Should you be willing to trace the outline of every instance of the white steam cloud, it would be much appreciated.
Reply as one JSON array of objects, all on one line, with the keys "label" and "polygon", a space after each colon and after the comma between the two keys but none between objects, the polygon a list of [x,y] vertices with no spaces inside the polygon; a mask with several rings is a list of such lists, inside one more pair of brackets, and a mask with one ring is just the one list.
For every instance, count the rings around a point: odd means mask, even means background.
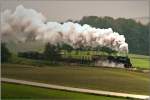
[{"label": "white steam cloud", "polygon": [[106,46],[118,51],[123,52],[128,52],[128,45],[125,41],[125,37],[116,32],[113,32],[111,28],[105,29],[96,28],[89,26],[91,25],[84,24],[82,27],[80,24],[76,23],[68,22],[61,24],[57,22],[46,22],[46,18],[40,13],[32,9],[27,9],[25,8],[21,5],[19,5],[13,13],[11,10],[5,10],[1,15],[1,32],[2,40],[6,39],[7,36],[7,40],[20,41],[22,42],[39,40],[45,42],[49,42],[53,44],[61,43],[65,43],[70,45],[74,47],[75,48],[83,46],[95,47],[99,45],[100,46]]}]

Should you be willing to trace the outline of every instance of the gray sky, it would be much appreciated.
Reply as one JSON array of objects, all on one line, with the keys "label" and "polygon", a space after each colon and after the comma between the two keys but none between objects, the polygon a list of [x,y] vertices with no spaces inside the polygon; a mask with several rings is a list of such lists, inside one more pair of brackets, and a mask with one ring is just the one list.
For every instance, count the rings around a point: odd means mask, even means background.
[{"label": "gray sky", "polygon": [[104,1],[100,0],[90,1],[91,0],[85,1],[80,1],[78,0],[74,1],[70,1],[66,0],[62,1],[42,0],[44,1],[36,0],[38,1],[32,0],[2,0],[1,3],[1,8],[2,12],[4,9],[12,9],[14,10],[16,6],[20,4],[24,5],[24,7],[28,8],[32,8],[38,10],[36,11],[42,12],[44,16],[46,16],[48,20],[55,21],[64,21],[68,19],[71,19],[76,20],[80,19],[84,16],[92,16],[90,15],[99,16],[110,16],[115,18],[122,17],[129,18],[144,19],[149,16],[149,0],[121,0],[123,1],[115,0],[111,1],[111,0]]}]

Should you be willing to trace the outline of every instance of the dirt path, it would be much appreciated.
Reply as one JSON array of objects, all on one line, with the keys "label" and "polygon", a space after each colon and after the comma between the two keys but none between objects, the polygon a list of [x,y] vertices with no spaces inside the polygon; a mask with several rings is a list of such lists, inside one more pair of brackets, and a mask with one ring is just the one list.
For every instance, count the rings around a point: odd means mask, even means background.
[{"label": "dirt path", "polygon": [[23,84],[28,85],[41,87],[55,89],[69,91],[71,91],[85,93],[91,94],[102,95],[111,96],[122,97],[138,99],[145,100],[149,100],[150,98],[150,96],[144,95],[138,95],[132,94],[122,93],[112,92],[106,91],[94,90],[88,89],[76,88],[63,86],[57,85],[49,84],[34,82],[29,81],[21,80],[6,78],[1,78],[1,81],[4,82],[8,82],[12,83]]}]

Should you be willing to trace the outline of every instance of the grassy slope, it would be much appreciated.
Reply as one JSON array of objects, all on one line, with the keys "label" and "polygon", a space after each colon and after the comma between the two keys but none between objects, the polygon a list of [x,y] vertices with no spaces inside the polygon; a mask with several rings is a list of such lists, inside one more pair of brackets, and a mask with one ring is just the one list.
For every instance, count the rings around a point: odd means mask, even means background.
[{"label": "grassy slope", "polygon": [[46,99],[51,100],[49,99],[54,100],[125,100],[127,99],[119,98],[112,97],[100,96],[87,94],[71,92],[57,90],[51,89],[42,88],[30,86],[24,85],[13,84],[7,83],[2,83],[2,98],[5,99],[19,99],[17,100],[22,99]]},{"label": "grassy slope", "polygon": [[7,77],[25,80],[41,82],[55,84],[67,86],[78,87],[83,88],[96,89],[109,91],[120,92],[130,93],[143,94],[149,94],[150,90],[149,83],[150,85],[149,73],[145,73],[129,71],[124,69],[101,68],[91,67],[68,66],[51,66],[39,67],[23,65],[7,64],[2,64],[2,77]]}]

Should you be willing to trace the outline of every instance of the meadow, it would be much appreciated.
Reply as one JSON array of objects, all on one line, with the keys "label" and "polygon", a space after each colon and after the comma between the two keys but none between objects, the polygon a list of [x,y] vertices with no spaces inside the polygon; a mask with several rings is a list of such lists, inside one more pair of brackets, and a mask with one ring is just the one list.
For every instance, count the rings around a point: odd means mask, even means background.
[{"label": "meadow", "polygon": [[131,58],[131,62],[135,68],[148,69],[150,69],[150,60],[145,58]]},{"label": "meadow", "polygon": [[56,65],[40,66],[41,67],[31,65],[9,64],[2,64],[2,77],[12,78],[24,80],[39,82],[54,84],[60,85],[67,86],[82,88],[92,89],[108,91],[117,92],[130,93],[137,94],[141,94],[148,95],[150,91],[149,87],[150,81],[149,77],[149,73],[145,73],[141,72],[133,71],[126,69],[109,68],[97,67],[77,66],[69,66],[65,65],[57,66]]},{"label": "meadow", "polygon": [[[85,100],[83,99],[90,100],[128,100],[124,98],[114,97],[101,96],[88,94],[72,92],[63,91],[61,90],[49,89],[37,87],[30,86],[26,85],[22,85],[9,83],[2,83],[2,100],[7,99],[7,100],[10,99],[40,99],[57,100]],[[40,92],[37,92],[38,91]]]}]

